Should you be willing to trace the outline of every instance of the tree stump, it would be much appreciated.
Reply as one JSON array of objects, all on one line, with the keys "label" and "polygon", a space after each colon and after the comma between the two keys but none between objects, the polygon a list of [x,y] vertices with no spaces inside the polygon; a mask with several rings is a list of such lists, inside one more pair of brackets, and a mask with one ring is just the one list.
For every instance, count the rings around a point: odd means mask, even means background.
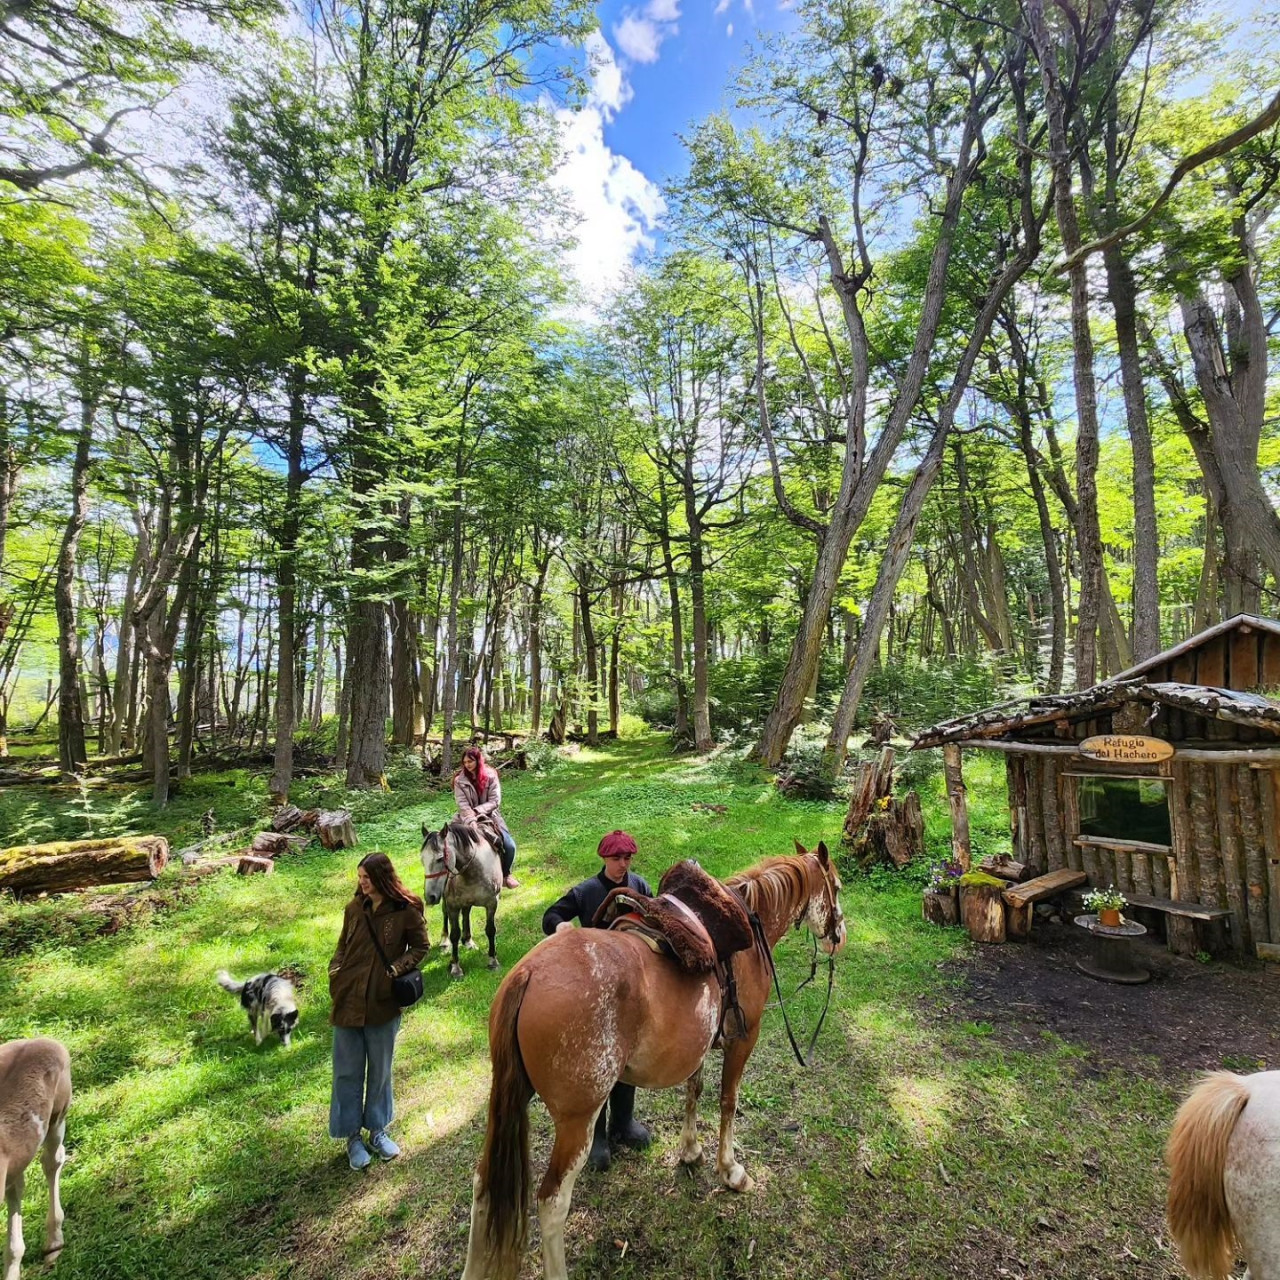
[{"label": "tree stump", "polygon": [[272,858],[248,854],[240,857],[237,862],[237,871],[240,875],[265,874],[274,873],[275,865]]},{"label": "tree stump", "polygon": [[163,836],[137,836],[19,846],[0,850],[0,889],[17,893],[66,892],[103,884],[138,882],[155,879],[168,862],[170,845]]},{"label": "tree stump", "polygon": [[955,890],[951,888],[943,889],[926,888],[923,895],[923,919],[941,926],[956,925],[959,921],[959,908]]},{"label": "tree stump", "polygon": [[316,831],[323,848],[330,850],[354,847],[357,841],[350,811],[344,809],[335,811],[323,811],[318,814],[316,822]]},{"label": "tree stump", "polygon": [[1006,941],[1005,911],[1002,895],[1006,885],[1002,882],[965,884],[962,880],[959,890],[959,907],[961,921],[974,941],[988,943],[1002,943]]}]

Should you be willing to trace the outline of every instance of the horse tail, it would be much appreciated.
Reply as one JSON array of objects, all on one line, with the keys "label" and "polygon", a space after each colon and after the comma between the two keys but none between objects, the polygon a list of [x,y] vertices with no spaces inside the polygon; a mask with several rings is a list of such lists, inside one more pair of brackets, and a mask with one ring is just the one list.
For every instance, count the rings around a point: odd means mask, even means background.
[{"label": "horse tail", "polygon": [[1229,1071],[1209,1072],[1178,1110],[1165,1152],[1170,1171],[1167,1213],[1171,1233],[1178,1246],[1185,1269],[1198,1280],[1224,1280],[1231,1272],[1235,1255],[1235,1232],[1225,1194],[1224,1172],[1229,1141],[1251,1093],[1245,1080]]},{"label": "horse tail", "polygon": [[487,1199],[486,1243],[494,1258],[517,1258],[526,1243],[530,1169],[528,1106],[535,1092],[524,1065],[517,1038],[518,1017],[531,974],[528,966],[516,968],[500,986],[491,1011],[489,1029],[492,1076],[486,1137],[477,1172],[477,1195]]}]

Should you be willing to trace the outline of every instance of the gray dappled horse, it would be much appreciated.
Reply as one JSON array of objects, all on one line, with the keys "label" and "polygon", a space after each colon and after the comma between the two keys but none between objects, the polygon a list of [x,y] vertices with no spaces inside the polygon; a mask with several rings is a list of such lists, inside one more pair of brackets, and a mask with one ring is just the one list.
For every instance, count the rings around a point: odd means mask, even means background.
[{"label": "gray dappled horse", "polygon": [[495,950],[495,916],[503,878],[499,854],[479,829],[456,819],[446,823],[439,831],[430,830],[424,823],[421,855],[425,876],[425,899],[430,906],[443,901],[444,925],[441,947],[452,946],[451,976],[459,978],[464,975],[459,960],[459,940],[469,948],[477,948],[471,936],[470,915],[472,907],[483,907],[486,912],[485,934],[488,940],[488,966],[491,970],[500,967]]}]

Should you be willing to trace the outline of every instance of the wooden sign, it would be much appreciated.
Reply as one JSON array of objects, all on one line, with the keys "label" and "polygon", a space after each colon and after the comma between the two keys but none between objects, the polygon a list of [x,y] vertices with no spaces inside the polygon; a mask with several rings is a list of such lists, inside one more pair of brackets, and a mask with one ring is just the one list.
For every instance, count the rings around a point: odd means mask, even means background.
[{"label": "wooden sign", "polygon": [[1137,735],[1110,734],[1093,736],[1082,741],[1077,749],[1087,758],[1115,763],[1138,764],[1157,763],[1174,757],[1175,751],[1173,744],[1161,739]]}]

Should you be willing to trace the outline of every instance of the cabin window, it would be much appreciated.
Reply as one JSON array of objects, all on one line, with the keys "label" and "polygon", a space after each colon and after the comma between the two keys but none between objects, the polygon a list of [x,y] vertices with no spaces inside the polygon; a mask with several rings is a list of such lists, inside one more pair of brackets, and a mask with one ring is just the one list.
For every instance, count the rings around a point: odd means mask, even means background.
[{"label": "cabin window", "polygon": [[1078,794],[1081,836],[1134,841],[1167,846],[1172,844],[1167,780],[1158,778],[1120,778],[1104,776],[1080,777]]}]

